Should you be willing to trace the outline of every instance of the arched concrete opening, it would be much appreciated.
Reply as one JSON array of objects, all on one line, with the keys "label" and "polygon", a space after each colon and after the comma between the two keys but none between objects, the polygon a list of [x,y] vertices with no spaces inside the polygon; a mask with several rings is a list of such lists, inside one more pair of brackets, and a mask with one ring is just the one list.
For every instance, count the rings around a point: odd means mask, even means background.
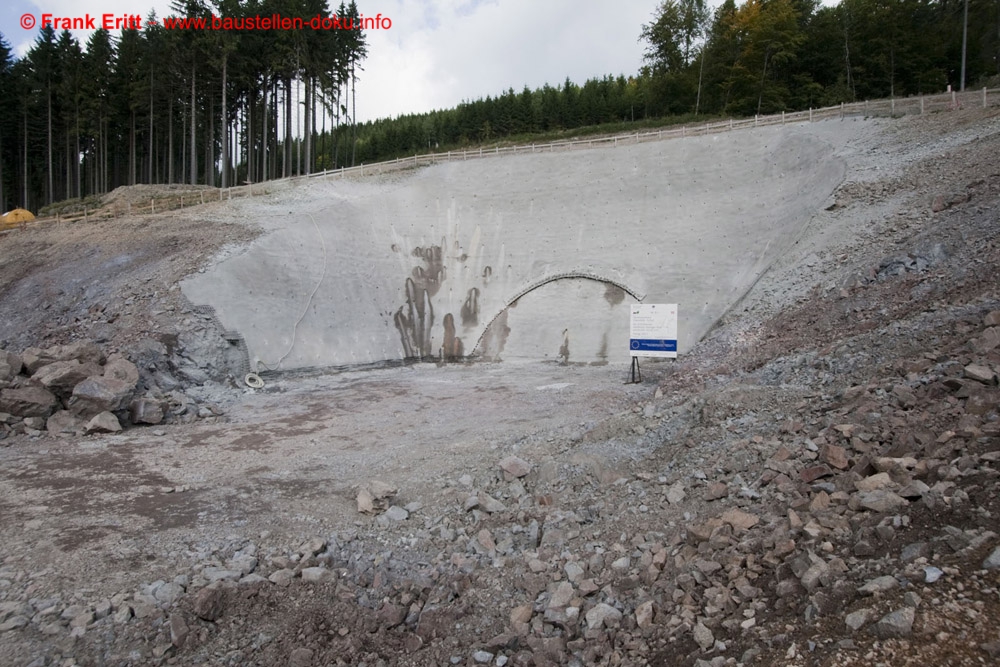
[{"label": "arched concrete opening", "polygon": [[585,363],[597,365],[627,359],[628,321],[628,305],[642,300],[643,295],[621,281],[587,271],[569,271],[543,277],[517,291],[491,320],[479,338],[470,356],[492,361],[507,359],[531,361],[546,360],[562,363]]}]

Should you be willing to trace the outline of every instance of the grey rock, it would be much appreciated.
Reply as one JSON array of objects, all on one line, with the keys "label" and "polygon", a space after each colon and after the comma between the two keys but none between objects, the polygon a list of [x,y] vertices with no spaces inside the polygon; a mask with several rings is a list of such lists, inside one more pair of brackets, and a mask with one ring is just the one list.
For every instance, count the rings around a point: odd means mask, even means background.
[{"label": "grey rock", "polygon": [[510,456],[501,460],[499,465],[504,474],[505,481],[509,482],[527,476],[531,470],[531,465],[526,461],[516,456]]},{"label": "grey rock", "polygon": [[605,627],[615,627],[619,624],[623,617],[622,613],[613,607],[605,603],[599,603],[587,612],[585,616],[588,627],[594,629]]},{"label": "grey rock", "polygon": [[302,580],[306,582],[318,582],[327,580],[332,577],[332,572],[326,568],[320,567],[310,567],[302,570],[301,573]]},{"label": "grey rock", "polygon": [[381,512],[388,508],[390,499],[394,497],[398,492],[398,488],[379,480],[371,480],[360,487],[356,499],[358,511],[362,513],[373,514]]},{"label": "grey rock", "polygon": [[925,583],[935,583],[943,576],[944,572],[938,568],[933,566],[928,566],[924,568],[925,578]]},{"label": "grey rock", "polygon": [[290,569],[279,569],[269,575],[268,580],[277,585],[283,587],[287,587],[291,582],[294,577],[294,571]]},{"label": "grey rock", "polygon": [[60,406],[59,400],[53,393],[42,387],[34,386],[19,387],[0,390],[0,412],[4,412],[21,417],[37,417],[46,418],[53,414]]},{"label": "grey rock", "polygon": [[693,637],[697,644],[705,651],[706,651],[713,647],[715,643],[715,639],[712,631],[699,621],[693,629]]},{"label": "grey rock", "polygon": [[677,482],[667,489],[666,498],[670,504],[679,504],[686,498],[686,494],[683,483]]},{"label": "grey rock", "polygon": [[569,562],[564,566],[564,570],[570,582],[575,582],[581,579],[585,573],[584,569],[576,562]]},{"label": "grey rock", "polygon": [[116,378],[115,377],[89,377],[75,386],[68,402],[67,407],[76,414],[82,417],[90,417],[103,412],[116,412],[125,408],[135,389],[135,385],[123,381]]},{"label": "grey rock", "polygon": [[867,595],[886,592],[899,586],[899,583],[894,576],[885,575],[876,578],[869,581],[858,589],[858,592]]},{"label": "grey rock", "polygon": [[134,424],[157,425],[163,421],[165,414],[164,406],[161,402],[148,398],[142,398],[132,401],[129,407],[129,420]]},{"label": "grey rock", "polygon": [[1000,569],[1000,547],[998,547],[983,561],[982,569],[989,570],[993,570]]},{"label": "grey rock", "polygon": [[170,582],[163,585],[157,588],[154,594],[155,599],[159,602],[165,605],[171,605],[184,594],[184,588],[178,584]]},{"label": "grey rock", "polygon": [[193,609],[194,613],[200,618],[206,621],[215,621],[223,615],[225,607],[225,593],[220,587],[206,587],[198,592],[195,598]]},{"label": "grey rock", "polygon": [[915,609],[911,607],[904,607],[904,608],[891,612],[878,621],[872,628],[875,635],[882,639],[897,638],[904,638],[909,637],[912,633],[912,627],[915,620]]},{"label": "grey rock", "polygon": [[857,631],[867,623],[873,610],[865,608],[849,613],[845,618],[845,624],[853,631]]},{"label": "grey rock", "polygon": [[473,653],[473,660],[478,664],[488,664],[493,660],[494,654],[481,650],[480,650]]},{"label": "grey rock", "polygon": [[803,586],[807,591],[812,592],[821,585],[821,578],[825,576],[829,570],[829,566],[823,561],[812,564],[803,574],[800,580]]},{"label": "grey rock", "polygon": [[501,502],[486,493],[481,492],[478,496],[479,508],[486,512],[491,514],[501,512],[506,510],[506,506]]},{"label": "grey rock", "polygon": [[557,586],[556,590],[552,595],[547,606],[550,609],[559,609],[566,608],[575,595],[575,591],[573,585],[567,582],[562,582]]},{"label": "grey rock", "polygon": [[234,570],[226,568],[214,567],[207,567],[202,570],[202,576],[210,582],[225,581],[235,581],[239,580],[243,573],[238,570]]},{"label": "grey rock", "polygon": [[903,563],[910,563],[921,557],[927,557],[931,555],[930,545],[925,542],[917,542],[908,545],[902,549],[900,560]]},{"label": "grey rock", "polygon": [[300,647],[293,650],[290,655],[288,663],[289,667],[311,667],[313,664],[313,659],[314,651],[310,649],[302,647]]},{"label": "grey rock", "polygon": [[256,557],[246,554],[236,556],[227,562],[227,568],[231,570],[238,570],[242,576],[244,576],[254,572],[258,565],[258,561]]},{"label": "grey rock", "polygon": [[117,433],[123,430],[116,416],[110,412],[101,412],[90,419],[84,427],[84,433],[88,434],[97,433]]},{"label": "grey rock", "polygon": [[32,375],[42,367],[55,362],[76,360],[82,364],[89,362],[100,366],[105,360],[104,354],[96,344],[85,342],[78,342],[65,345],[58,345],[43,349],[31,347],[26,349],[21,356],[27,374]]},{"label": "grey rock", "polygon": [[386,517],[394,521],[401,522],[407,520],[409,517],[409,512],[405,509],[399,506],[393,505],[384,513]]},{"label": "grey rock", "polygon": [[872,491],[859,493],[857,497],[861,507],[873,511],[881,513],[890,513],[898,511],[909,504],[907,500],[903,498],[894,492],[882,489]]},{"label": "grey rock", "polygon": [[49,417],[46,422],[46,430],[50,433],[54,434],[65,433],[75,434],[83,431],[84,422],[68,411],[64,410],[59,410]]},{"label": "grey rock", "polygon": [[0,382],[10,381],[21,372],[23,365],[21,356],[4,350],[0,350]]},{"label": "grey rock", "polygon": [[4,632],[21,628],[26,626],[29,624],[29,620],[26,616],[16,615],[10,617],[0,625],[0,632]]},{"label": "grey rock", "polygon": [[179,614],[170,614],[169,623],[171,642],[177,649],[183,647],[189,633],[189,629],[183,617]]},{"label": "grey rock", "polygon": [[33,380],[59,396],[68,397],[78,383],[94,375],[101,375],[102,369],[99,365],[89,362],[83,365],[76,359],[68,361],[58,361],[41,367],[33,375]]},{"label": "grey rock", "polygon": [[996,375],[989,367],[978,364],[969,364],[963,370],[966,377],[972,380],[983,383],[993,383],[996,377]]},{"label": "grey rock", "polygon": [[113,354],[108,359],[103,368],[103,376],[107,378],[111,378],[119,380],[133,387],[136,386],[139,380],[139,373],[138,369],[135,365],[120,354]]}]

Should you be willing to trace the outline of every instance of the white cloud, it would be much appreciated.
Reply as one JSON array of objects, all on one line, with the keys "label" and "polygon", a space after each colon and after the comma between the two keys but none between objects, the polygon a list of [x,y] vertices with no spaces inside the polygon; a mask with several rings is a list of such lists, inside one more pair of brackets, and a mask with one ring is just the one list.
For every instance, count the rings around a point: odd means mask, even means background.
[{"label": "white cloud", "polygon": [[358,86],[358,114],[361,120],[453,106],[463,100],[495,95],[507,89],[561,84],[567,76],[577,83],[602,75],[634,74],[641,65],[643,47],[637,40],[642,23],[649,21],[656,3],[628,0],[610,12],[593,2],[513,0],[442,0],[418,3],[396,0],[360,0],[359,9],[367,16],[379,12],[392,17],[393,27],[385,32],[368,31],[371,53]]}]

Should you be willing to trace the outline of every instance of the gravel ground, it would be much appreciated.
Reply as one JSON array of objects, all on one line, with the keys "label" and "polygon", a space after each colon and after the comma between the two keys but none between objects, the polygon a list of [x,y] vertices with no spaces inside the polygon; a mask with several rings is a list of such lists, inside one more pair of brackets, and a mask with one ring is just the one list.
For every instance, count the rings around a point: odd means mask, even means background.
[{"label": "gravel ground", "polygon": [[[829,138],[849,163],[848,175],[830,207],[814,218],[793,247],[692,353],[676,363],[644,364],[644,385],[624,385],[627,368],[518,364],[422,365],[274,377],[257,393],[219,380],[185,389],[201,407],[195,418],[103,436],[54,437],[9,426],[0,445],[0,665],[32,665],[711,665],[987,664],[1000,658],[1000,541],[998,522],[1000,292],[997,285],[1000,113],[964,111],[868,123],[851,141]],[[177,336],[194,356],[213,353],[214,324],[180,297],[177,281],[259,233],[218,203],[180,212],[78,225],[34,227],[0,237],[0,306],[8,318],[0,337],[8,350],[88,339],[133,356],[150,337]],[[268,203],[295,202],[294,189],[274,190]]]}]

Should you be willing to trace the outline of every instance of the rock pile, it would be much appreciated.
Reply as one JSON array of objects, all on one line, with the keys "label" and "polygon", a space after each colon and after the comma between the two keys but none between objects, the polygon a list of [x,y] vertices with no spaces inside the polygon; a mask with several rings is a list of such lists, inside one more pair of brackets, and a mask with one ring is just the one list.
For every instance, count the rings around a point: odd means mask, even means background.
[{"label": "rock pile", "polygon": [[120,354],[105,355],[99,346],[88,341],[44,348],[28,348],[21,354],[0,350],[0,437],[16,431],[38,436],[43,430],[53,434],[115,433],[121,431],[123,424],[148,425],[162,423],[171,409],[170,402],[148,392],[141,393],[139,387],[140,373],[136,365]]}]

